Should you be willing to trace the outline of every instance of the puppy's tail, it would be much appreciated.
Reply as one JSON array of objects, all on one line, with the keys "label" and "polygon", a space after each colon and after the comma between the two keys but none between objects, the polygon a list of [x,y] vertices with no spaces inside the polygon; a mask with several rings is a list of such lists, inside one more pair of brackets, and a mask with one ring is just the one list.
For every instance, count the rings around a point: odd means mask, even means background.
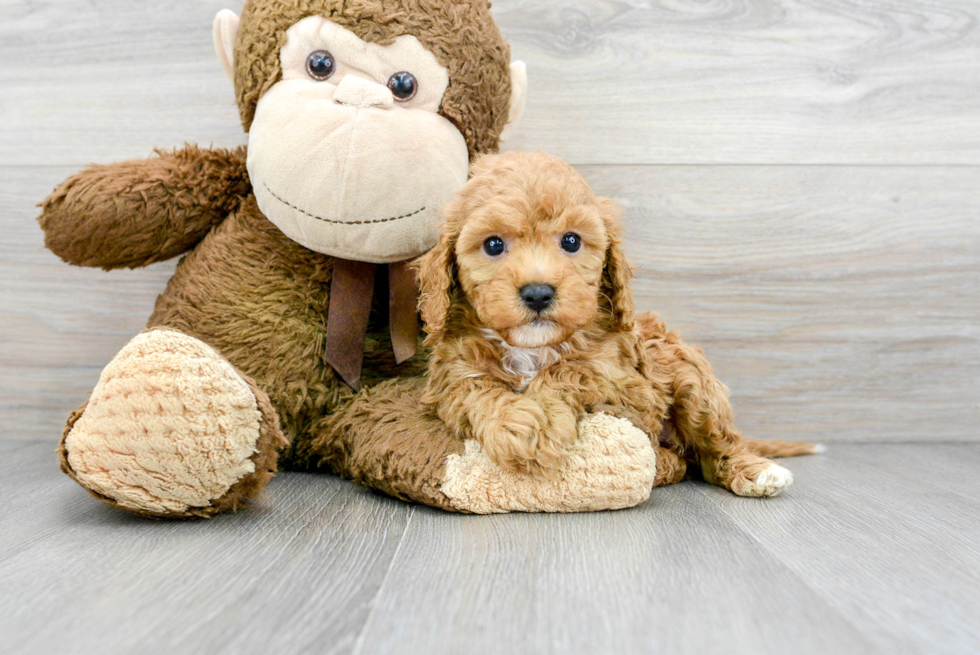
[{"label": "puppy's tail", "polygon": [[824,453],[827,449],[822,445],[798,441],[770,440],[757,440],[745,438],[744,442],[753,454],[767,458],[788,457]]}]

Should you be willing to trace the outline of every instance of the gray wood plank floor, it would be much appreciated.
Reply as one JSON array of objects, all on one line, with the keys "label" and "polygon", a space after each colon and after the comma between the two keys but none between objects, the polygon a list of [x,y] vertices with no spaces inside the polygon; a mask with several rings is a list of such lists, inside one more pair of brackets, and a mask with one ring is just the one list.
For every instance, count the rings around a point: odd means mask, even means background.
[{"label": "gray wood plank floor", "polygon": [[787,460],[798,481],[783,497],[770,500],[742,499],[696,481],[656,490],[648,502],[634,510],[586,515],[459,516],[401,503],[328,475],[284,474],[274,480],[263,500],[247,512],[200,522],[148,522],[103,507],[57,471],[48,445],[25,441],[2,444],[8,471],[0,481],[0,652],[7,653],[386,653],[971,653],[980,651],[980,506],[976,499],[980,445],[837,445],[825,456]]},{"label": "gray wood plank floor", "polygon": [[0,0],[0,453],[6,465],[0,484],[0,653],[617,653],[980,653],[980,443],[980,125],[980,3],[975,0],[715,0],[495,0],[495,14],[517,57],[528,62],[532,90],[525,122],[508,148],[548,151],[575,164],[597,189],[626,207],[627,251],[639,270],[637,302],[704,347],[720,377],[731,386],[738,422],[752,436],[838,441],[827,456],[789,461],[798,482],[783,498],[749,501],[694,481],[659,490],[635,510],[594,515],[461,517],[398,502],[329,476],[282,474],[250,511],[205,522],[151,523],[108,510],[58,472],[52,450],[67,413],[84,400],[106,362],[141,328],[175,263],[110,274],[67,267],[44,249],[34,206],[62,179],[87,163],[139,158],[186,141],[226,146],[244,143],[231,90],[212,54],[210,20],[225,5],[239,11],[242,0]]}]

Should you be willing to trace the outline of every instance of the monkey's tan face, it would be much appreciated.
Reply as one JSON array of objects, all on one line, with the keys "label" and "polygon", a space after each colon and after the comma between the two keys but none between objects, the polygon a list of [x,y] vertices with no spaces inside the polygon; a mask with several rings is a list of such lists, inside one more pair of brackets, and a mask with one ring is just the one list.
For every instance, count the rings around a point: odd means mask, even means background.
[{"label": "monkey's tan face", "polygon": [[259,207],[287,236],[312,250],[347,259],[377,263],[400,261],[422,254],[436,243],[439,211],[466,182],[469,162],[466,142],[456,126],[437,113],[450,80],[446,69],[414,36],[403,36],[387,47],[369,43],[327,19],[309,16],[290,28],[280,57],[283,76],[259,101],[249,137],[248,169]]}]

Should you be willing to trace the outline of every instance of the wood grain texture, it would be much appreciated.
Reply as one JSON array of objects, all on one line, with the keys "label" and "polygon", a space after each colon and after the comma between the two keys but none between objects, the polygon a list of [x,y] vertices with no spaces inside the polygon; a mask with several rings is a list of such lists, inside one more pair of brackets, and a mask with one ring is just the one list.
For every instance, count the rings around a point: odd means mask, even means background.
[{"label": "wood grain texture", "polygon": [[474,517],[463,522],[456,517],[420,509],[413,514],[404,539],[362,635],[360,652],[367,653],[658,653],[789,653],[805,643],[812,652],[874,653],[873,644],[842,615],[763,551],[748,532],[736,529],[690,484],[657,490],[650,501],[637,510],[589,515]]},{"label": "wood grain texture", "polygon": [[155,147],[172,148],[186,141],[227,146],[245,143],[235,104],[233,88],[221,69],[213,50],[211,26],[216,12],[228,5],[240,11],[242,0],[181,0],[165,3],[141,3],[124,0],[19,0],[0,4],[0,165],[82,165],[149,156]]},{"label": "wood grain texture", "polygon": [[693,481],[655,491],[650,500],[635,510],[579,515],[458,516],[401,503],[331,477],[288,473],[277,478],[259,505],[239,515],[194,522],[154,522],[135,519],[100,505],[55,469],[46,444],[0,442],[9,469],[0,479],[4,510],[0,515],[0,653],[266,653],[322,652],[359,654],[532,653],[811,654],[837,653],[966,654],[980,649],[978,581],[980,566],[980,507],[976,500],[980,445],[840,445],[824,456],[788,460],[797,484],[776,500],[743,499]]},{"label": "wood grain texture", "polygon": [[755,538],[761,547],[791,569],[795,576],[844,613],[856,625],[882,647],[881,653],[972,653],[980,650],[980,595],[976,594],[980,581],[980,507],[976,471],[980,463],[980,448],[951,445],[868,447],[836,445],[828,456],[787,463],[797,474],[797,486],[780,503],[749,505],[705,485],[699,488],[735,522]]},{"label": "wood grain texture", "polygon": [[980,413],[980,204],[978,171],[970,168],[779,167],[587,167],[582,170],[597,191],[613,196],[626,207],[626,249],[634,263],[640,265],[634,286],[639,307],[656,310],[688,340],[704,347],[720,378],[731,386],[738,423],[747,434],[770,438],[784,436],[822,441],[859,440],[903,441],[976,439]]},{"label": "wood grain texture", "polygon": [[[494,11],[517,56],[528,63],[532,91],[525,123],[511,147],[546,150],[577,164],[632,163],[749,163],[980,164],[980,5],[972,1],[900,0],[870,3],[859,0],[819,0],[802,4],[785,0],[595,0],[571,3],[560,0],[497,0]],[[231,89],[211,51],[210,22],[223,6],[239,9],[242,1],[182,0],[149,6],[124,0],[23,0],[0,4],[0,126],[0,164],[80,164],[146,155],[155,146],[174,146],[186,140],[227,145],[242,141]]]},{"label": "wood grain texture", "polygon": [[405,529],[409,507],[333,477],[295,474],[273,482],[261,504],[248,512],[209,521],[159,522],[140,520],[99,504],[50,465],[49,448],[36,443],[4,455],[15,474],[0,479],[0,492],[7,501],[0,528],[0,653],[119,653],[128,652],[161,653],[350,652]]},{"label": "wood grain texture", "polygon": [[526,121],[512,147],[549,151],[577,164],[639,163],[842,164],[980,164],[980,6],[975,2],[920,0],[814,0],[802,3],[783,0],[608,0],[570,3],[559,0],[518,0],[493,3],[500,25],[513,44],[515,55],[528,61],[531,92]]}]

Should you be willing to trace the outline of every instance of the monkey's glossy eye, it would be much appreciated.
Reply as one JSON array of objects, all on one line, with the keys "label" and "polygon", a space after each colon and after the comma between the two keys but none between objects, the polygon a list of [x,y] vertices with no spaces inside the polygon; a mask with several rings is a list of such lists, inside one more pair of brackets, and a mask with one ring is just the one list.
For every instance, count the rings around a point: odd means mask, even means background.
[{"label": "monkey's glossy eye", "polygon": [[579,235],[570,232],[563,236],[561,242],[561,248],[567,252],[574,253],[578,252],[582,246],[582,241]]},{"label": "monkey's glossy eye", "polygon": [[487,239],[484,243],[483,248],[485,253],[492,257],[500,256],[505,250],[505,243],[502,238],[495,236]]},{"label": "monkey's glossy eye", "polygon": [[388,82],[388,87],[397,101],[406,102],[414,97],[418,90],[418,82],[414,75],[406,71],[402,71],[392,75]]},{"label": "monkey's glossy eye", "polygon": [[309,55],[306,66],[308,74],[314,79],[318,81],[324,81],[330,78],[334,73],[336,69],[336,63],[334,58],[329,52],[322,50],[313,52]]}]

